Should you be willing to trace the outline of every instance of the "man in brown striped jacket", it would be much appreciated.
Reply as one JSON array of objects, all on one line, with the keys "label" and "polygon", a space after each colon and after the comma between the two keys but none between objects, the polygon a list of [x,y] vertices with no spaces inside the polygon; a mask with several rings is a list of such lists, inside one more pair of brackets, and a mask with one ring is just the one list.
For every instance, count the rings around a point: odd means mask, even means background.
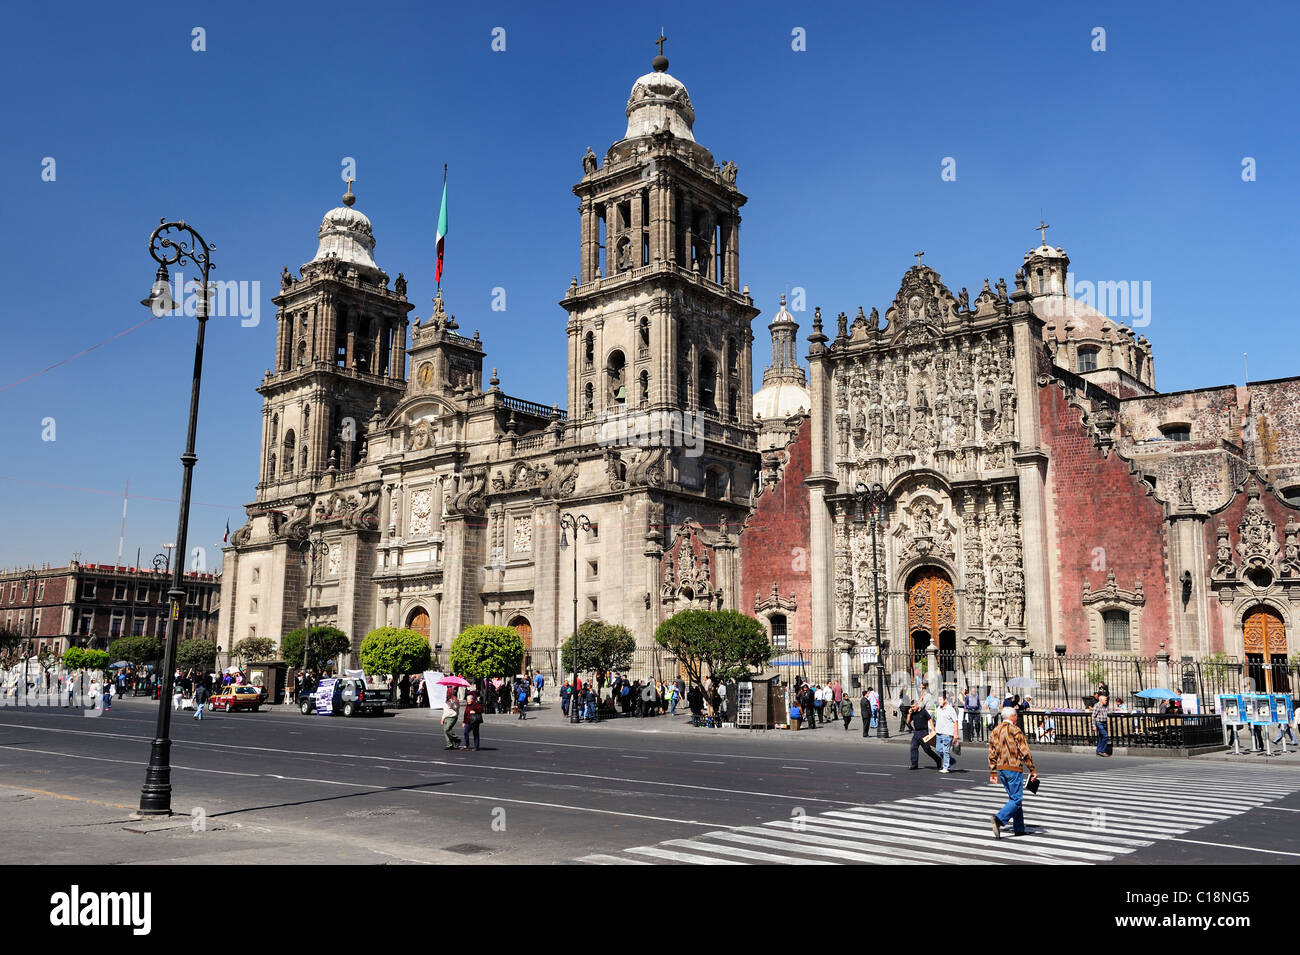
[{"label": "man in brown striped jacket", "polygon": [[993,831],[996,838],[1001,838],[1001,829],[1009,822],[1013,823],[1013,833],[1018,836],[1026,834],[1022,805],[1025,772],[1028,772],[1031,781],[1037,778],[1027,740],[1023,732],[1018,726],[1018,711],[1013,707],[1002,707],[1002,719],[990,734],[988,756],[991,783],[1001,783],[1009,796],[1008,801],[991,819]]}]

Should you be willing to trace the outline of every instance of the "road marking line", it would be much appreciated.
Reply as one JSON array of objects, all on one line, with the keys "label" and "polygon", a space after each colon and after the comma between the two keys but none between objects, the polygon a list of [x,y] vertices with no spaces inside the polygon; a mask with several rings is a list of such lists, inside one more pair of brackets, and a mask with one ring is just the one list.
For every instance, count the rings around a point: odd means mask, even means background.
[{"label": "road marking line", "polygon": [[719,859],[668,850],[655,846],[646,846],[644,847],[635,847],[625,850],[631,853],[651,856],[689,864],[708,865],[744,865],[745,863],[730,859]]},{"label": "road marking line", "polygon": [[109,807],[134,811],[139,807],[130,805],[120,804],[63,794],[50,791],[15,785],[0,784],[0,788],[29,793],[52,798],[81,802]]},{"label": "road marking line", "polygon": [[1268,854],[1281,855],[1295,857],[1300,857],[1300,852],[1292,852],[1212,842],[1174,837],[1166,841],[1186,843],[1207,846],[1242,850]]},{"label": "road marking line", "polygon": [[859,771],[855,773],[858,775],[880,776],[884,776],[886,777],[894,775],[890,773],[870,772]]},{"label": "road marking line", "polygon": [[784,765],[779,768],[783,769],[803,771],[811,771],[810,767],[798,766],[794,766]]},{"label": "road marking line", "polygon": [[1260,808],[1274,811],[1295,812],[1300,812],[1300,809],[1292,808],[1269,806],[1261,806]]},{"label": "road marking line", "polygon": [[693,763],[700,764],[725,765],[724,761],[700,760],[692,760]]}]

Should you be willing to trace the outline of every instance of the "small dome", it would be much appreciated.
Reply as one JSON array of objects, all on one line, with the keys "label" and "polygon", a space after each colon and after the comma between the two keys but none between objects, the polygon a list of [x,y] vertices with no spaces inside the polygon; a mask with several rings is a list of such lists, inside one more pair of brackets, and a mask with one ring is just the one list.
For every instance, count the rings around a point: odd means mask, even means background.
[{"label": "small dome", "polygon": [[681,82],[666,72],[656,71],[641,76],[633,85],[626,109],[628,121],[625,139],[649,136],[656,128],[669,130],[675,137],[694,142],[692,130],[695,115],[687,90]]},{"label": "small dome", "polygon": [[356,198],[350,192],[344,199],[345,205],[329,210],[324,216],[318,233],[319,243],[318,250],[312,262],[320,261],[331,255],[336,256],[339,261],[365,268],[379,270],[372,254],[375,243],[371,223],[367,216],[351,207]]},{"label": "small dome", "polygon": [[1030,256],[1035,257],[1059,259],[1067,258],[1066,254],[1062,248],[1058,247],[1054,249],[1048,246],[1044,243],[1037,248],[1031,251]]},{"label": "small dome", "polygon": [[755,418],[766,420],[784,420],[795,414],[807,412],[811,407],[811,400],[808,390],[799,384],[788,381],[781,381],[766,385],[755,394],[753,400],[753,411]]},{"label": "small dome", "polygon": [[1105,331],[1114,329],[1116,325],[1111,319],[1083,301],[1063,295],[1049,295],[1032,299],[1032,311],[1041,319],[1054,327],[1055,337],[1064,341],[1066,324],[1071,325],[1073,337],[1080,340],[1090,339],[1101,340]]},{"label": "small dome", "polygon": [[786,297],[783,293],[780,297],[780,306],[779,310],[773,318],[770,325],[774,325],[780,323],[785,323],[796,324],[793,317],[786,308]]}]

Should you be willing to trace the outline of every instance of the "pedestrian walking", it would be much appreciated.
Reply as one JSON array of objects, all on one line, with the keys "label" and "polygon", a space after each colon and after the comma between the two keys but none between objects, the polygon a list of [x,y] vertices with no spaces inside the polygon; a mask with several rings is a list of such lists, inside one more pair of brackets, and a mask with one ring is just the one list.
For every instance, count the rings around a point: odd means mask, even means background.
[{"label": "pedestrian walking", "polygon": [[824,724],[826,721],[825,711],[827,690],[824,686],[818,685],[814,691],[814,716],[819,724]]},{"label": "pedestrian walking", "polygon": [[987,729],[990,734],[998,721],[1000,717],[1000,713],[1001,701],[991,688],[985,703],[988,711],[987,720]]},{"label": "pedestrian walking", "polygon": [[900,719],[899,732],[902,733],[908,729],[908,724],[911,706],[911,700],[906,687],[900,688],[899,695],[897,702],[897,714]]},{"label": "pedestrian walking", "polygon": [[540,706],[542,703],[542,697],[545,681],[543,674],[539,671],[535,676],[533,682],[535,689],[535,702]]},{"label": "pedestrian walking", "polygon": [[1026,834],[1022,807],[1025,772],[1031,784],[1037,779],[1027,739],[1017,724],[1019,716],[1013,707],[1005,707],[1001,713],[1001,720],[990,735],[988,755],[990,783],[1001,783],[1008,796],[1008,802],[990,818],[995,838],[1001,838],[1001,828],[1011,822],[1014,835],[1021,836]]},{"label": "pedestrian walking", "polygon": [[1097,731],[1098,739],[1096,750],[1096,754],[1101,757],[1106,757],[1111,755],[1108,742],[1108,719],[1109,715],[1108,696],[1103,693],[1098,693],[1097,700],[1092,709],[1092,720]]},{"label": "pedestrian walking", "polygon": [[560,693],[561,706],[563,715],[567,717],[569,714],[570,700],[572,693],[572,687],[569,681],[566,680],[561,688]]},{"label": "pedestrian walking", "polygon": [[193,696],[195,711],[193,718],[198,721],[202,721],[203,717],[203,713],[209,696],[209,692],[206,686],[201,683],[196,686]]},{"label": "pedestrian walking", "polygon": [[965,742],[974,742],[980,735],[980,701],[978,695],[971,688],[965,687],[961,702],[963,710],[963,738]]},{"label": "pedestrian walking", "polygon": [[909,708],[907,724],[912,730],[912,737],[910,747],[910,769],[915,770],[919,768],[918,762],[919,758],[918,750],[923,749],[930,758],[934,761],[936,768],[942,768],[943,762],[929,743],[933,736],[931,732],[931,718],[922,701],[918,701]]},{"label": "pedestrian walking", "polygon": [[[881,717],[882,700],[875,687],[870,687],[867,692],[867,696],[869,704],[870,722],[870,728],[874,730],[878,727],[878,722]],[[866,721],[866,712],[864,712],[864,724]],[[864,725],[864,732],[866,728]]]},{"label": "pedestrian walking", "polygon": [[942,763],[940,772],[946,774],[950,772],[950,767],[953,761],[952,752],[957,730],[958,713],[949,701],[946,692],[940,696],[940,702],[935,714],[935,727],[937,748],[940,754]]},{"label": "pedestrian walking", "polygon": [[522,720],[526,719],[526,711],[528,703],[529,693],[528,685],[526,681],[519,681],[516,685],[516,700],[518,705],[519,719]]},{"label": "pedestrian walking", "polygon": [[875,724],[875,712],[872,708],[872,695],[874,691],[869,688],[863,690],[860,700],[860,707],[862,714],[862,736],[866,739],[869,735],[869,731]]},{"label": "pedestrian walking", "polygon": [[479,701],[475,692],[469,691],[464,709],[463,722],[463,732],[464,748],[468,751],[471,732],[474,739],[473,751],[478,751],[480,747],[480,730],[483,719],[484,707]]},{"label": "pedestrian walking", "polygon": [[838,719],[840,715],[840,705],[844,699],[844,694],[842,686],[837,679],[830,685],[830,691],[831,695],[830,699],[831,719]]},{"label": "pedestrian walking", "polygon": [[459,714],[459,704],[454,687],[448,687],[444,701],[442,712],[443,714],[441,724],[445,741],[445,750],[453,750],[458,747],[459,741],[455,734],[455,730]]},{"label": "pedestrian walking", "polygon": [[843,723],[844,730],[847,731],[853,715],[853,707],[851,702],[847,696],[842,696],[838,705],[838,711]]}]

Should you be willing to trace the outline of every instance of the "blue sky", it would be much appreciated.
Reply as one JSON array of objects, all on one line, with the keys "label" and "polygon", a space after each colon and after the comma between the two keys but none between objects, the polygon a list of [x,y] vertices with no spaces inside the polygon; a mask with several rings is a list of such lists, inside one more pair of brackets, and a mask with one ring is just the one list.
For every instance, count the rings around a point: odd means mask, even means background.
[{"label": "blue sky", "polygon": [[[662,24],[672,73],[688,86],[697,114],[694,134],[720,161],[736,160],[745,194],[740,275],[764,313],[755,323],[757,376],[768,358],[766,325],[782,290],[804,287],[810,313],[885,309],[918,248],[953,290],[1013,276],[1043,214],[1080,279],[1149,282],[1157,386],[1166,391],[1243,381],[1243,351],[1252,381],[1300,374],[1290,286],[1297,256],[1297,77],[1289,46],[1300,18],[1291,4],[1092,3],[660,4],[643,14],[643,5],[238,3],[26,6],[8,12],[0,68],[6,95],[0,163],[5,195],[0,402],[7,531],[0,539],[0,565],[116,558],[124,485],[131,482],[124,554],[148,558],[174,537],[195,322],[177,317],[149,323],[42,374],[35,374],[149,318],[138,303],[154,276],[145,243],[160,217],[187,219],[216,245],[214,279],[261,282],[261,324],[214,318],[208,329],[190,541],[215,569],[226,521],[238,528],[257,476],[261,373],[272,363],[277,276],[313,257],[320,217],[342,194],[341,160],[355,157],[357,206],[373,220],[380,266],[407,276],[415,316],[427,316],[433,289],[433,243],[443,162],[451,168],[445,297],[466,334],[478,327],[507,393],[547,403],[564,400],[566,314],[557,304],[578,264],[578,219],[572,189],[587,144],[601,154],[624,133],[627,91],[648,66]],[[206,30],[206,52],[191,50],[193,27]],[[506,311],[490,310],[496,286],[507,291]],[[1257,181],[1242,181],[1243,158],[1255,159]],[[955,181],[940,178],[945,156],[956,161]],[[495,27],[505,29],[505,52],[492,51]],[[55,181],[42,181],[44,158],[55,159]],[[806,32],[806,51],[791,49],[796,27]],[[1105,52],[1093,51],[1095,27],[1105,29]]]}]

